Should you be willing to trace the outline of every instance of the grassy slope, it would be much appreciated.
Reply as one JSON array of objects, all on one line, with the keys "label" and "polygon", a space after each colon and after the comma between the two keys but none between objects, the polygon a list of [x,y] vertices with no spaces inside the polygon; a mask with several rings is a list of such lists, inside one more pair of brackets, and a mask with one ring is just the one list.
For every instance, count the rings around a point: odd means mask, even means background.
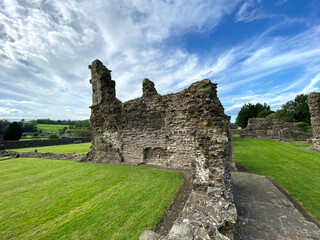
[{"label": "grassy slope", "polygon": [[26,148],[12,149],[8,149],[8,151],[27,152],[34,152],[34,151],[36,148],[38,152],[49,152],[58,154],[61,153],[67,153],[84,154],[88,153],[90,150],[91,143],[89,141],[88,143],[70,144],[60,145],[52,146],[38,147]]},{"label": "grassy slope", "polygon": [[38,130],[47,131],[56,132],[60,129],[64,129],[62,128],[67,127],[68,129],[69,125],[65,125],[53,124],[37,124],[37,128]]},{"label": "grassy slope", "polygon": [[269,176],[286,189],[290,194],[292,196],[301,202],[305,208],[315,217],[320,221],[320,155],[319,153],[297,147],[302,144],[296,143],[283,143],[270,140],[234,138],[235,158],[236,162],[246,167],[249,171]]},{"label": "grassy slope", "polygon": [[0,162],[0,239],[111,239],[137,239],[141,232],[154,227],[177,193],[178,189],[183,183],[180,173],[164,170],[138,167],[105,165],[41,159],[25,159],[21,158]]}]

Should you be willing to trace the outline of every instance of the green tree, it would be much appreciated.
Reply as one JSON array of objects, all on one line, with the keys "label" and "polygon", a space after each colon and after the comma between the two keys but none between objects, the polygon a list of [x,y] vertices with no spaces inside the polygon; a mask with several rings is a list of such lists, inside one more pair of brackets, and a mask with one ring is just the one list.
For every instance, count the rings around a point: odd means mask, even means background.
[{"label": "green tree", "polygon": [[73,137],[91,137],[91,130],[88,128],[79,128],[73,131],[75,132],[72,133]]},{"label": "green tree", "polygon": [[300,94],[295,97],[294,104],[294,115],[296,122],[304,122],[309,124],[310,126],[311,122],[311,117],[307,101],[308,95],[306,94]]},{"label": "green tree", "polygon": [[5,133],[6,130],[10,124],[8,121],[9,120],[0,120],[0,133],[1,135]]},{"label": "green tree", "polygon": [[297,95],[293,101],[289,101],[282,105],[282,108],[277,111],[277,114],[282,121],[289,122],[304,122],[309,124],[310,125],[311,123],[311,119],[308,105],[307,101],[308,95],[306,94],[299,94],[301,95]]},{"label": "green tree", "polygon": [[36,132],[37,130],[37,125],[36,121],[31,121],[27,122],[23,121],[21,123],[23,133],[24,132]]},{"label": "green tree", "polygon": [[275,112],[271,110],[262,110],[264,111],[260,111],[257,115],[257,118],[265,118],[271,114]]},{"label": "green tree", "polygon": [[10,124],[6,130],[4,136],[4,140],[19,140],[21,138],[22,134],[22,129],[20,124],[16,122],[12,122],[14,123],[10,123]]},{"label": "green tree", "polygon": [[57,139],[58,137],[58,135],[56,134],[50,134],[48,137],[48,139]]},{"label": "green tree", "polygon": [[244,128],[247,126],[249,117],[250,118],[256,118],[258,114],[259,113],[265,110],[270,110],[270,106],[265,103],[263,105],[259,103],[255,104],[249,103],[245,103],[247,104],[243,105],[239,112],[235,122],[237,126],[241,126],[239,127]]}]

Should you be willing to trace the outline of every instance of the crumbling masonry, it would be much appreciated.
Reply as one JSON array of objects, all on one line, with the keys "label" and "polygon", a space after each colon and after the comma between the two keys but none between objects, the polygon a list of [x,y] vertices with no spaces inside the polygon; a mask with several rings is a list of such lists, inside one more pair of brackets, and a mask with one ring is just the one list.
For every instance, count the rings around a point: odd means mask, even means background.
[{"label": "crumbling masonry", "polygon": [[229,161],[232,155],[231,150],[231,140],[229,132],[229,117],[224,114],[224,109],[217,96],[217,85],[206,79],[192,84],[189,88],[177,93],[162,96],[157,93],[153,82],[147,79],[143,79],[143,93],[142,97],[123,103],[116,98],[115,83],[111,78],[111,72],[99,60],[95,60],[89,67],[92,75],[91,81],[93,93],[92,97],[93,101],[91,108],[92,138],[91,152],[87,155],[89,161],[101,163],[126,164],[138,165],[145,164],[175,169],[184,169],[193,171],[193,190],[180,216],[175,222],[168,235],[164,236],[148,231],[144,232],[140,237],[140,239],[229,239],[221,233],[228,227],[232,227],[236,220],[236,209],[232,202],[231,181],[229,170]]},{"label": "crumbling masonry", "polygon": [[[263,119],[257,119],[251,118],[248,120],[248,124],[246,128],[242,130],[235,132],[240,135],[241,138],[249,138],[266,139],[270,139],[288,142],[291,141],[305,141],[309,139],[312,135],[311,133],[306,133],[301,130],[295,123],[285,122],[281,121],[277,114],[275,112]],[[232,132],[235,133],[234,129]]]},{"label": "crumbling masonry", "polygon": [[318,92],[312,92],[308,97],[308,101],[309,109],[311,117],[311,124],[313,131],[313,139],[312,137],[313,146],[315,149],[320,151],[320,93]]}]

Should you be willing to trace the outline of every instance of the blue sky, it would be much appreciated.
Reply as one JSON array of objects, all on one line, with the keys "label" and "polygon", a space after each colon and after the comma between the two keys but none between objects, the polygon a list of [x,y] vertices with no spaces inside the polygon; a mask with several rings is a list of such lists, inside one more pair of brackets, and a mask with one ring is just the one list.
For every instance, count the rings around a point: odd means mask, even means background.
[{"label": "blue sky", "polygon": [[116,83],[117,96],[122,102],[142,95],[141,88],[142,80],[146,77],[154,81],[159,94],[177,92],[187,87],[193,82],[207,78],[218,84],[218,95],[225,108],[226,114],[231,115],[233,122],[242,105],[246,103],[268,103],[274,111],[299,94],[320,90],[320,0],[213,0],[209,1],[139,0],[128,1],[122,0],[67,1],[21,0],[0,0],[0,119],[36,119],[40,118],[63,119],[86,119],[90,117],[91,92],[89,64],[95,59],[100,59],[112,72],[112,76]]}]

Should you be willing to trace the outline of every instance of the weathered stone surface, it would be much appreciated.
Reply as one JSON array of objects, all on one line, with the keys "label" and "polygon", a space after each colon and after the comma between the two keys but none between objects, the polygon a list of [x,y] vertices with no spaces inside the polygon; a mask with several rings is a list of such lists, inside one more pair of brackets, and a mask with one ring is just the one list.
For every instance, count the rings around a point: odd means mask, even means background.
[{"label": "weathered stone surface", "polygon": [[12,151],[8,151],[10,152],[4,152],[0,154],[0,156],[12,156],[12,158],[20,157],[27,158],[43,158],[50,159],[65,160],[76,161],[81,162],[86,160],[86,156],[83,154],[58,154],[50,153],[30,152],[22,152],[20,153]]},{"label": "weathered stone surface", "polygon": [[249,119],[247,127],[245,129],[238,131],[232,130],[240,135],[240,137],[245,138],[269,139],[277,140],[282,141],[305,141],[309,139],[313,134],[302,132],[300,128],[294,123],[284,122],[280,120],[277,114],[272,114],[263,119]]},{"label": "weathered stone surface", "polygon": [[144,231],[141,235],[140,234],[139,240],[159,240],[162,236],[159,234],[149,230]]},{"label": "weathered stone surface", "polygon": [[194,238],[194,236],[191,225],[189,223],[183,222],[180,224],[174,224],[170,231],[168,235],[168,240],[193,240]]},{"label": "weathered stone surface", "polygon": [[159,95],[156,90],[155,87],[154,83],[147,78],[146,77],[143,81],[143,89],[142,87],[143,93],[143,97],[154,97],[158,95]]},{"label": "weathered stone surface", "polygon": [[78,143],[80,142],[82,143],[87,142],[91,142],[91,138],[64,138],[62,139],[58,139],[42,140],[38,140],[18,141],[5,141],[1,142],[5,149],[11,149],[22,148],[35,147],[48,146],[59,145],[68,144],[72,144],[76,142]]},{"label": "weathered stone surface", "polygon": [[314,145],[313,146],[315,149],[319,151],[320,149],[320,93],[316,92],[312,92],[314,93],[310,93],[308,97],[308,101],[309,109],[311,117],[311,124],[313,131],[313,136],[312,141]]},{"label": "weathered stone surface", "polygon": [[236,227],[236,234],[235,238],[241,240],[272,239],[288,239],[292,240],[313,239],[320,239],[320,229],[316,224],[306,219],[294,206],[285,195],[280,192],[266,177],[260,175],[244,172],[232,172],[232,176],[234,185],[235,201],[238,211],[238,221]]},{"label": "weathered stone surface", "polygon": [[[143,97],[123,103],[115,97],[115,85],[111,79],[110,71],[99,61],[95,60],[90,67],[92,77],[93,103],[91,107],[92,141],[91,151],[88,155],[87,161],[109,163],[122,163],[135,165],[144,164],[169,168],[191,170],[193,174],[193,190],[188,199],[180,218],[175,221],[176,230],[164,238],[169,239],[185,234],[186,240],[189,235],[196,239],[214,239],[220,236],[219,229],[230,223],[234,225],[236,218],[236,211],[232,203],[231,182],[229,163],[232,157],[231,136],[229,130],[230,118],[224,114],[224,109],[217,96],[217,85],[206,79],[192,84],[189,88],[177,93],[162,96],[158,95],[153,83],[146,78],[143,83]],[[188,226],[181,227],[180,223],[187,223]]]}]

